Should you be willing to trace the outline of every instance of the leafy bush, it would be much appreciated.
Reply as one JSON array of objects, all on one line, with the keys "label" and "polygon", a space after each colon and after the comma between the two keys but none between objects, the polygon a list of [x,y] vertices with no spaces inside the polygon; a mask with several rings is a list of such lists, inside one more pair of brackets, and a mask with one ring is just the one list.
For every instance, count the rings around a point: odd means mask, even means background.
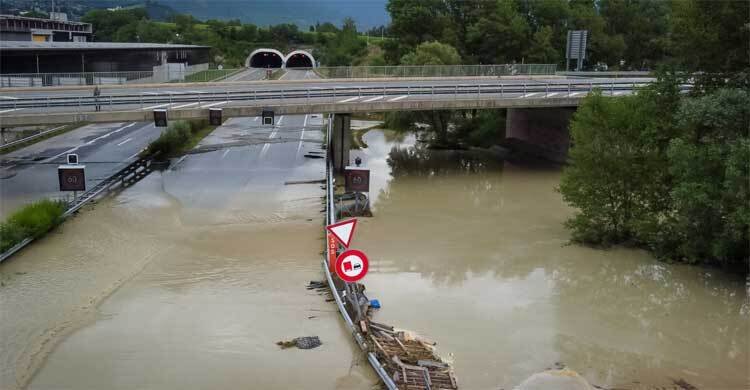
[{"label": "leafy bush", "polygon": [[682,97],[676,91],[677,80],[664,80],[632,96],[613,99],[596,94],[586,98],[571,122],[572,147],[569,152],[569,165],[565,168],[560,187],[563,199],[579,210],[566,224],[575,241],[601,245],[629,243],[651,250],[662,258],[686,262],[718,265],[748,271],[750,259],[750,141],[747,130],[750,125],[750,93],[741,89],[719,89],[698,97]]},{"label": "leafy bush", "polygon": [[43,200],[28,205],[10,216],[7,220],[0,225],[0,252],[4,252],[25,239],[39,237],[57,225],[62,221],[62,216],[66,209],[66,203],[59,201]]}]

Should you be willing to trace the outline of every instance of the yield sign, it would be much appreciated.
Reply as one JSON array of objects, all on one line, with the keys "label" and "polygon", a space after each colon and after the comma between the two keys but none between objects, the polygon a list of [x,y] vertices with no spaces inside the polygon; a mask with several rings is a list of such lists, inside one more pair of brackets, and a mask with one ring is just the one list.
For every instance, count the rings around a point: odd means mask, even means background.
[{"label": "yield sign", "polygon": [[326,229],[331,232],[334,236],[344,247],[348,248],[351,242],[355,228],[357,223],[357,219],[350,219],[344,221],[327,226]]}]

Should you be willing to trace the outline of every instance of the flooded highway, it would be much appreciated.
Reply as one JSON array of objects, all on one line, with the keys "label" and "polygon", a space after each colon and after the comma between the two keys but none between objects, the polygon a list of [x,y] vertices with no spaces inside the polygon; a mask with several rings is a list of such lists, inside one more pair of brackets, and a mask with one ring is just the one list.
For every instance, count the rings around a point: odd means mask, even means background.
[{"label": "flooded highway", "polygon": [[415,136],[371,129],[362,137],[368,148],[352,152],[352,159],[359,155],[372,170],[371,190],[374,218],[361,218],[354,246],[367,252],[370,258],[370,272],[365,280],[369,297],[379,299],[383,307],[372,319],[414,330],[437,342],[439,351],[453,360],[460,387],[467,389],[510,389],[535,372],[564,365],[582,374],[591,384],[608,389],[685,389],[674,384],[681,380],[699,389],[748,389],[748,353],[750,309],[744,281],[716,270],[658,262],[644,251],[621,248],[602,250],[567,244],[570,236],[561,224],[573,211],[565,206],[555,188],[559,184],[560,168],[533,167],[508,163],[492,153],[431,151],[415,143]]},{"label": "flooded highway", "polygon": [[[330,301],[305,287],[310,280],[321,280],[323,190],[319,183],[291,184],[324,178],[324,160],[304,157],[322,151],[321,115],[278,117],[276,127],[262,127],[256,118],[232,118],[201,142],[198,151],[112,197],[95,204],[0,267],[0,389],[225,389],[252,388],[373,389],[378,381]],[[362,138],[368,147],[351,152],[372,169],[371,192],[374,217],[361,219],[354,246],[367,252],[372,263],[365,282],[368,295],[384,304],[373,319],[414,330],[438,343],[438,351],[453,363],[461,389],[510,389],[534,373],[563,365],[575,370],[593,384],[608,389],[672,389],[679,380],[701,389],[747,389],[750,306],[744,281],[715,270],[658,262],[643,251],[621,248],[602,250],[568,244],[569,234],[561,224],[571,212],[556,191],[561,168],[508,163],[494,152],[428,151],[411,135],[371,129]],[[319,336],[324,345],[313,350],[280,350],[276,342],[301,336]]]},{"label": "flooded highway", "polygon": [[[319,180],[325,176],[324,160],[303,157],[322,149],[321,115],[278,117],[276,127],[261,127],[257,118],[232,118],[200,144],[207,151],[189,155],[164,172],[156,172],[120,194],[94,205],[1,267],[0,310],[2,314],[0,389],[161,389],[314,388],[369,389],[376,379],[343,325],[333,303],[325,301],[326,296],[304,289],[309,280],[321,280],[323,190],[318,183],[285,185],[287,181]],[[324,345],[313,350],[281,350],[275,342],[301,336],[319,336]]]}]

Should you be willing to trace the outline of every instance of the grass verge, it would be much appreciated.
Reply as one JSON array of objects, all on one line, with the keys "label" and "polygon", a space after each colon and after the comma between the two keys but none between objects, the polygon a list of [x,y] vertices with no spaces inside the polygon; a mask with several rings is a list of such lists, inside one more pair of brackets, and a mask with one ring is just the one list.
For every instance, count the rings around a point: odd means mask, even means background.
[{"label": "grass verge", "polygon": [[26,206],[14,213],[4,222],[0,224],[0,252],[6,251],[27,238],[36,238],[41,236],[62,222],[62,217],[67,207],[63,201],[42,200],[30,204]]},{"label": "grass verge", "polygon": [[142,154],[142,157],[150,157],[159,160],[166,160],[184,154],[193,148],[207,135],[216,128],[213,126],[209,125],[207,120],[194,120],[192,121],[177,121],[170,124],[168,129],[149,145]]},{"label": "grass verge", "polygon": [[59,135],[86,125],[87,123],[80,122],[62,126],[60,129],[47,133],[43,135],[15,145],[4,149],[0,150],[0,156],[28,146],[55,136]]}]

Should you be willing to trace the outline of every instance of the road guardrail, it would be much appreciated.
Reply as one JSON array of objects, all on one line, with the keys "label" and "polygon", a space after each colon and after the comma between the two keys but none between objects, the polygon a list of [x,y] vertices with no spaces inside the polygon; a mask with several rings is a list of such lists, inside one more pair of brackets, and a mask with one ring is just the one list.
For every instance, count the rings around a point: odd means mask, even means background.
[{"label": "road guardrail", "polygon": [[[335,102],[339,99],[355,97],[398,97],[447,95],[459,99],[475,99],[481,96],[505,98],[520,94],[524,97],[570,97],[581,92],[591,92],[598,89],[613,94],[619,91],[632,91],[649,84],[642,82],[598,82],[593,80],[585,82],[574,81],[550,83],[515,83],[447,84],[401,86],[313,87],[301,88],[290,87],[227,91],[201,91],[158,93],[152,92],[133,94],[118,94],[95,96],[56,96],[21,98],[0,101],[0,110],[11,110],[25,108],[71,107],[81,111],[99,106],[106,111],[113,111],[119,106],[127,105],[136,106],[140,109],[147,109],[151,106],[163,105],[159,108],[176,103],[199,104],[217,102],[280,100],[289,99],[317,100],[324,102]],[[691,85],[683,84],[683,90],[690,89]]]}]

